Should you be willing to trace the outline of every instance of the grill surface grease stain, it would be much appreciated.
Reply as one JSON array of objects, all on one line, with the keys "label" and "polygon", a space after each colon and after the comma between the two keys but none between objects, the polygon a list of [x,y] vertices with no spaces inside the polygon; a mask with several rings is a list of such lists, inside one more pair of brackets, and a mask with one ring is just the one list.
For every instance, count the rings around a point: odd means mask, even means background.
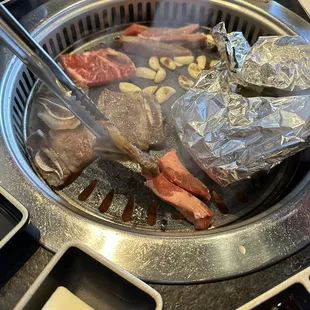
[{"label": "grill surface grease stain", "polygon": [[99,208],[98,209],[101,213],[105,213],[109,208],[112,202],[114,195],[114,189],[112,189],[103,200]]},{"label": "grill surface grease stain", "polygon": [[123,213],[122,216],[122,220],[125,222],[131,221],[132,219],[133,212],[134,206],[134,197],[132,196],[129,198]]},{"label": "grill surface grease stain", "polygon": [[173,212],[171,215],[171,218],[175,220],[178,220],[185,219],[185,218],[180,212],[176,211],[177,212]]},{"label": "grill surface grease stain", "polygon": [[94,180],[79,194],[78,199],[81,201],[86,201],[91,194],[94,190],[97,184],[97,180]]},{"label": "grill surface grease stain", "polygon": [[242,192],[237,192],[235,195],[237,199],[243,203],[245,203],[249,202],[249,200],[247,196]]},{"label": "grill surface grease stain", "polygon": [[222,199],[217,192],[213,191],[212,194],[216,203],[217,206],[219,210],[222,214],[229,214],[229,211],[226,205]]},{"label": "grill surface grease stain", "polygon": [[155,200],[152,200],[150,204],[150,206],[148,212],[148,216],[147,221],[148,225],[153,226],[156,224],[156,214],[157,204]]}]

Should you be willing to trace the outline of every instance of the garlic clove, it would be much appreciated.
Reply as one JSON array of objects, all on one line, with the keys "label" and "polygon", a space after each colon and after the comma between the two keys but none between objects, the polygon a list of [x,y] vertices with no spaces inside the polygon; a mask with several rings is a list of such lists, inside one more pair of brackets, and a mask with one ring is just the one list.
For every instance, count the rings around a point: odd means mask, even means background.
[{"label": "garlic clove", "polygon": [[194,56],[182,56],[178,57],[174,57],[174,61],[180,64],[184,65],[188,65],[194,62]]},{"label": "garlic clove", "polygon": [[218,60],[212,59],[214,60],[211,60],[209,64],[209,68],[213,68],[215,65],[219,60]]},{"label": "garlic clove", "polygon": [[154,56],[150,58],[149,61],[149,65],[152,70],[157,71],[160,69],[160,65],[158,57]]},{"label": "garlic clove", "polygon": [[188,66],[188,72],[190,76],[194,79],[198,79],[197,78],[202,71],[200,67],[195,63],[193,63]]},{"label": "garlic clove", "polygon": [[159,69],[156,74],[154,81],[156,83],[160,83],[164,81],[167,75],[166,70],[162,69],[164,68],[159,68]]},{"label": "garlic clove", "polygon": [[168,86],[164,86],[160,88],[159,88],[157,92],[156,93],[156,97],[159,103],[161,104],[165,102],[171,98],[176,92],[177,91],[173,88]]},{"label": "garlic clove", "polygon": [[141,88],[140,88],[134,84],[125,82],[121,82],[120,84],[119,82],[119,88],[122,93],[132,92],[141,91]]},{"label": "garlic clove", "polygon": [[178,78],[179,85],[180,85],[183,89],[188,90],[189,88],[194,86],[194,82],[186,77],[187,76],[181,75]]},{"label": "garlic clove", "polygon": [[159,86],[149,86],[143,89],[144,94],[145,93],[149,94],[153,94],[157,91]]},{"label": "garlic clove", "polygon": [[156,73],[156,72],[149,68],[145,67],[138,67],[136,70],[136,76],[142,78],[153,80],[154,80]]},{"label": "garlic clove", "polygon": [[175,61],[174,61],[177,67],[183,67],[184,65]]},{"label": "garlic clove", "polygon": [[172,71],[176,69],[176,65],[172,59],[167,57],[161,57],[160,60],[161,64],[163,65],[170,70],[172,70]]},{"label": "garlic clove", "polygon": [[198,56],[197,59],[197,63],[199,67],[203,70],[204,70],[206,66],[206,62],[207,60],[205,55],[200,55],[202,56]]}]

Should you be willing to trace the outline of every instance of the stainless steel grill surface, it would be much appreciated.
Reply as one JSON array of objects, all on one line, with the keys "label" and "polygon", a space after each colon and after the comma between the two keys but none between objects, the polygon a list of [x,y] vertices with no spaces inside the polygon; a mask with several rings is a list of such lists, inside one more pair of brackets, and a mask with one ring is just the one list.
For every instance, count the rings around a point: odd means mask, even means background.
[{"label": "stainless steel grill surface", "polygon": [[[7,62],[0,87],[1,124],[0,161],[3,171],[0,177],[0,185],[30,210],[32,223],[40,229],[42,244],[54,251],[68,240],[80,240],[139,277],[156,282],[195,282],[229,277],[251,271],[280,259],[296,251],[307,244],[310,238],[308,180],[309,176],[306,172],[290,191],[286,192],[301,162],[307,161],[310,154],[306,151],[291,158],[268,174],[250,181],[243,181],[223,190],[207,178],[194,163],[176,138],[168,111],[173,100],[163,107],[168,123],[166,127],[167,144],[176,148],[190,171],[200,178],[221,197],[222,202],[212,200],[210,207],[216,212],[213,230],[198,232],[168,206],[156,198],[143,184],[143,179],[137,172],[138,167],[134,164],[122,164],[99,159],[89,166],[75,182],[61,191],[52,191],[34,171],[25,148],[25,138],[41,125],[36,116],[32,99],[39,86],[34,87],[36,78],[19,60],[6,51]],[[274,3],[264,4],[258,1],[193,1],[189,3],[180,1],[84,1],[78,2],[53,0],[24,19],[24,23],[39,43],[54,57],[64,52],[76,52],[108,46],[119,49],[113,38],[131,22],[142,22],[155,25],[183,25],[187,23],[198,23],[202,26],[212,27],[220,21],[225,21],[228,31],[241,30],[252,44],[260,35],[283,34],[297,34],[310,39],[310,26],[296,15]],[[170,72],[164,84],[176,87],[178,96],[183,93],[177,86],[177,76]],[[90,96],[96,101],[102,88],[90,89]],[[148,59],[131,57],[137,66],[147,64]],[[89,198],[81,200],[81,194],[86,189],[83,194]],[[101,204],[104,213],[97,211]],[[139,81],[139,86],[149,86]],[[196,50],[197,55],[203,51]]]}]

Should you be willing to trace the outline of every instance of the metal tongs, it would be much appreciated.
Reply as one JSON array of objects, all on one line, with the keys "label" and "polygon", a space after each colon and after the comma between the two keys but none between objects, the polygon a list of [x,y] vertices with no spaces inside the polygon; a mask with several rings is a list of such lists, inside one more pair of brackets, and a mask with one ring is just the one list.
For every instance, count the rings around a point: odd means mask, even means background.
[{"label": "metal tongs", "polygon": [[[61,99],[69,110],[96,136],[99,141],[104,141],[103,146],[105,150],[114,149],[109,153],[118,154],[126,154],[130,159],[139,163],[143,169],[153,175],[157,175],[159,172],[156,162],[151,158],[149,154],[142,151],[128,141],[120,132],[114,124],[110,122],[81,88],[77,87],[58,65],[49,55],[30,35],[0,2],[0,37],[12,52],[19,57],[32,72],[52,91]],[[108,138],[111,140],[117,149],[109,147]]]},{"label": "metal tongs", "polygon": [[99,121],[108,121],[108,120],[81,88],[77,87],[58,65],[49,55],[30,35],[5,7],[0,2],[0,38],[15,55],[19,57],[22,62],[53,92],[59,97],[70,111],[98,138],[107,137],[108,133]]}]

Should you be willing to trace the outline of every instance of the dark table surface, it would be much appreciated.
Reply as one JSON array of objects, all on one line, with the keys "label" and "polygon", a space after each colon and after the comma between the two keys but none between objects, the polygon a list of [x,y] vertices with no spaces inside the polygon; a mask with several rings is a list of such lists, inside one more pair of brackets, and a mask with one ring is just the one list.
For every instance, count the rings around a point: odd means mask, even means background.
[{"label": "dark table surface", "polygon": [[[163,296],[165,309],[209,309],[224,310],[234,309],[249,301],[307,267],[310,266],[310,245],[298,253],[275,265],[260,271],[241,277],[224,281],[195,285],[157,285],[150,284]],[[22,232],[0,252],[0,310],[11,310],[17,303],[30,286],[52,258],[53,254],[41,246],[25,232]],[[304,18],[306,17],[296,0],[279,0],[277,1],[291,9]],[[25,0],[20,0],[19,5],[26,4]]]}]

